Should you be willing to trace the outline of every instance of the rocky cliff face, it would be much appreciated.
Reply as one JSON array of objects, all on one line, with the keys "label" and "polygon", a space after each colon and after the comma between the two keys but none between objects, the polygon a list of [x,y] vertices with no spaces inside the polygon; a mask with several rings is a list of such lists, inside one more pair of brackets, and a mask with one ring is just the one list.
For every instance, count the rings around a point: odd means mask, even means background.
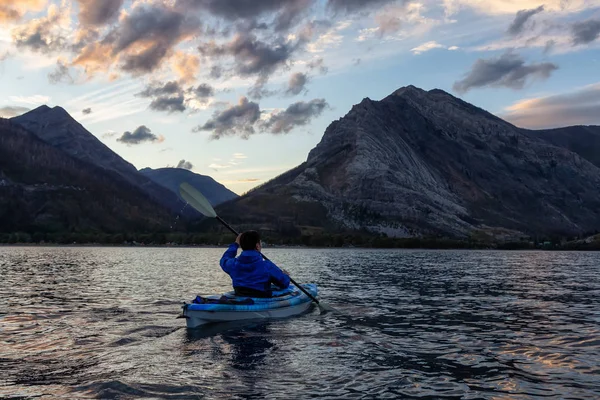
[{"label": "rocky cliff face", "polygon": [[[297,216],[303,204],[312,207],[320,205],[323,218],[322,226],[380,231],[396,236],[409,236],[422,234],[441,234],[456,237],[466,237],[479,230],[491,231],[494,227],[517,236],[523,234],[578,234],[600,228],[600,170],[590,157],[585,158],[567,146],[557,146],[536,134],[518,128],[489,113],[440,90],[426,91],[410,86],[398,90],[380,101],[364,100],[345,116],[328,127],[321,142],[310,153],[304,164],[251,192],[222,211],[233,213],[235,207],[244,209],[245,214],[266,213],[256,208],[268,201],[272,204],[279,204],[279,219],[286,218],[299,226],[307,223]],[[561,131],[565,136],[575,135],[578,127]]]},{"label": "rocky cliff face", "polygon": [[223,185],[217,182],[211,177],[198,174],[188,170],[179,168],[163,168],[157,169],[145,168],[139,171],[139,172],[151,179],[155,182],[168,189],[179,196],[179,187],[183,182],[187,182],[201,192],[214,207],[227,201],[235,199],[239,196],[228,189]]},{"label": "rocky cliff face", "polygon": [[65,110],[60,107],[51,108],[44,105],[20,116],[11,119],[12,123],[20,125],[47,143],[82,161],[95,165],[105,170],[115,172],[131,183],[142,189],[152,198],[175,213],[180,212],[185,204],[178,196],[138,172],[134,166],[123,159],[105,145],[68,114]]}]

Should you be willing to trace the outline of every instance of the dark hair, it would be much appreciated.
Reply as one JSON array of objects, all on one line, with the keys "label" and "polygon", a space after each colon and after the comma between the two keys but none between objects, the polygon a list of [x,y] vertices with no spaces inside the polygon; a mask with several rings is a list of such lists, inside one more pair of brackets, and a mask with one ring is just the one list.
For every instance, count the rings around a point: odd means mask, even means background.
[{"label": "dark hair", "polygon": [[240,238],[240,245],[243,251],[244,250],[254,250],[256,249],[256,245],[260,242],[260,234],[256,231],[247,231],[243,233],[242,234]]}]

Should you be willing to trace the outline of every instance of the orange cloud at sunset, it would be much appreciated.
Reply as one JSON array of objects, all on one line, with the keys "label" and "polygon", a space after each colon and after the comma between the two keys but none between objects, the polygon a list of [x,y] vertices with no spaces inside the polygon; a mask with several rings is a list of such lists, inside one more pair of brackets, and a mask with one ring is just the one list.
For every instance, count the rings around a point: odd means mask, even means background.
[{"label": "orange cloud at sunset", "polygon": [[21,19],[24,14],[30,11],[39,11],[44,8],[48,0],[0,0],[0,22],[8,22],[17,21]]},{"label": "orange cloud at sunset", "polygon": [[177,51],[174,55],[172,59],[173,68],[181,80],[187,83],[192,82],[195,80],[200,67],[200,60],[197,56],[180,51]]},{"label": "orange cloud at sunset", "polygon": [[109,70],[112,63],[113,56],[112,55],[112,49],[110,45],[97,42],[95,42],[84,47],[79,55],[72,61],[72,65],[83,67],[87,75],[92,76],[97,73],[101,72],[105,72]]},{"label": "orange cloud at sunset", "polygon": [[533,129],[575,125],[593,125],[600,124],[600,83],[590,85],[571,92],[523,100],[516,103],[506,108],[506,113],[501,117],[520,127]]}]

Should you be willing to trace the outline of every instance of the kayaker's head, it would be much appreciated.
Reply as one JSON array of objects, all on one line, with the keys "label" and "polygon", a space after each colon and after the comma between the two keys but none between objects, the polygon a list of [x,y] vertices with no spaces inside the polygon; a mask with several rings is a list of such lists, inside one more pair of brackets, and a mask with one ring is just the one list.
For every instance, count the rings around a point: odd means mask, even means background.
[{"label": "kayaker's head", "polygon": [[260,251],[262,250],[261,243],[260,234],[256,231],[247,231],[242,233],[240,237],[240,247],[244,250],[255,250]]}]

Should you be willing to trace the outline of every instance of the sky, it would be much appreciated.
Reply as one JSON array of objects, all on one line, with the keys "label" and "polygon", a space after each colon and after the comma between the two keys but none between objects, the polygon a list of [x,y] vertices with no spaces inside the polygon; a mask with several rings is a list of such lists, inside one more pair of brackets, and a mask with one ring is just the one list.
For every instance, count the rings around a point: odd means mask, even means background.
[{"label": "sky", "polygon": [[11,117],[43,105],[63,107],[99,140],[138,168],[180,167],[212,177],[240,195],[305,161],[310,150],[318,144],[329,124],[342,117],[365,97],[378,101],[403,86],[412,85],[428,90],[439,88],[522,127],[536,129],[600,123],[600,0],[94,0],[0,0],[0,116]]}]

